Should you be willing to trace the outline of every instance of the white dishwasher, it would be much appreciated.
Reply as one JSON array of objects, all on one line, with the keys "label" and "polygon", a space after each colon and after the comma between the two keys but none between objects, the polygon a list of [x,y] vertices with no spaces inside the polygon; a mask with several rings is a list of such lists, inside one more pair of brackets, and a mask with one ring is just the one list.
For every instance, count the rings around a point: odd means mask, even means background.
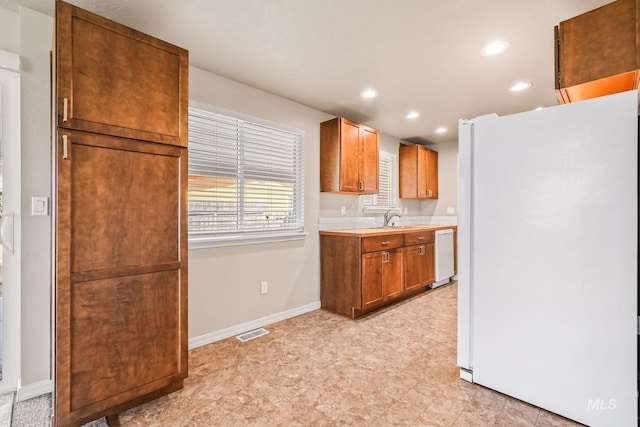
[{"label": "white dishwasher", "polygon": [[435,230],[435,283],[430,287],[434,288],[445,284],[449,282],[451,277],[454,276],[454,262],[453,229]]}]

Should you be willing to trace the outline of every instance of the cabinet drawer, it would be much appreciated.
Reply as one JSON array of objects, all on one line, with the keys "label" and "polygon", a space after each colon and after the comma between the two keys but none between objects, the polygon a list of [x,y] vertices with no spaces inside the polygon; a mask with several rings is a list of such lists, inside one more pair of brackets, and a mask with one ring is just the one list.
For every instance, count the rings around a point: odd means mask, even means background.
[{"label": "cabinet drawer", "polygon": [[402,247],[404,239],[402,234],[394,235],[375,236],[362,238],[362,253],[371,252],[388,249]]},{"label": "cabinet drawer", "polygon": [[406,246],[418,244],[422,244],[427,242],[434,241],[434,231],[430,231],[426,230],[427,231],[413,232],[404,234],[404,245]]}]

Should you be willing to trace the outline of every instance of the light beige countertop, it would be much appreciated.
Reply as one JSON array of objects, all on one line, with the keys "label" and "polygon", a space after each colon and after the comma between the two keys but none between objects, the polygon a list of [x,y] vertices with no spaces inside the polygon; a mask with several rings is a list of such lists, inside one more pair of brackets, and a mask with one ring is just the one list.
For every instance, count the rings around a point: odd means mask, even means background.
[{"label": "light beige countertop", "polygon": [[364,237],[411,233],[412,232],[431,231],[447,229],[455,229],[458,227],[454,225],[406,225],[404,226],[396,226],[352,229],[326,230],[319,231],[320,235],[347,236]]}]

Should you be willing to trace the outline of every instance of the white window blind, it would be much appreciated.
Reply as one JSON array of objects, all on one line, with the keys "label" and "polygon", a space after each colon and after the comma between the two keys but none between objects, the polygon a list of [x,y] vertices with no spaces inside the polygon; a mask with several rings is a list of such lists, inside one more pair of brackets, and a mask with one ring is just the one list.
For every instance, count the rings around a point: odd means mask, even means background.
[{"label": "white window blind", "polygon": [[363,196],[362,205],[365,208],[395,208],[398,204],[397,189],[396,156],[381,150],[379,158],[379,190],[378,194]]},{"label": "white window blind", "polygon": [[191,106],[189,110],[189,230],[190,242],[252,239],[261,236],[304,233],[303,203],[304,197],[303,133],[273,123],[215,112],[208,109]]}]

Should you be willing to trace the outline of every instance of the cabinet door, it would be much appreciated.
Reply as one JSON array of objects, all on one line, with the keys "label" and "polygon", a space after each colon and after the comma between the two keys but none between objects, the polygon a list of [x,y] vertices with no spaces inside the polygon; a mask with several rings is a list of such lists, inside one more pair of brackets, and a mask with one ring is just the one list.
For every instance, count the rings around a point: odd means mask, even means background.
[{"label": "cabinet door", "polygon": [[367,253],[362,255],[362,278],[361,282],[362,288],[362,310],[366,310],[384,301],[383,273],[383,267],[384,251],[377,252]]},{"label": "cabinet door", "polygon": [[408,291],[419,288],[423,286],[422,278],[423,274],[422,272],[423,268],[423,258],[419,245],[405,247],[405,290]]},{"label": "cabinet door", "polygon": [[433,265],[429,266],[433,261],[429,258],[426,244],[405,247],[405,291],[411,291],[426,286],[429,282],[429,268],[433,269]]},{"label": "cabinet door", "polygon": [[56,111],[58,127],[73,129],[174,145],[187,146],[188,72],[188,51],[65,3],[58,1],[56,15]]},{"label": "cabinet door", "polygon": [[[615,79],[596,82],[599,80],[638,70],[640,66],[640,51],[638,47],[638,17],[640,13],[637,0],[618,0],[562,22],[557,26],[556,55],[556,90],[590,82],[603,86],[602,92],[595,96],[616,93],[606,88],[615,89]],[[621,87],[619,91],[632,90],[637,82],[637,76],[630,76],[630,86]]]},{"label": "cabinet door", "polygon": [[187,148],[137,141],[82,132],[61,130],[57,137],[57,206],[56,291],[55,412],[57,425],[82,423],[130,407],[135,399],[161,395],[179,388],[187,374],[187,255],[186,222]]},{"label": "cabinet door", "polygon": [[435,246],[434,242],[424,243],[424,265],[425,267],[423,280],[425,284],[429,284],[435,282]]},{"label": "cabinet door", "polygon": [[377,194],[379,189],[379,142],[378,131],[364,126],[360,126],[361,149],[360,162],[360,179],[362,182],[360,189],[363,194]]},{"label": "cabinet door", "polygon": [[399,158],[400,198],[421,199],[438,198],[437,167],[437,152],[428,149],[420,145],[401,145],[399,151]]},{"label": "cabinet door", "polygon": [[418,146],[417,149],[417,197],[420,199],[424,199],[428,197],[428,193],[429,171],[429,167],[430,167],[428,150],[424,147]]},{"label": "cabinet door", "polygon": [[399,198],[410,198],[415,199],[417,196],[417,170],[418,166],[417,155],[418,145],[408,145],[400,144],[399,149],[399,171]]},{"label": "cabinet door", "polygon": [[438,199],[438,154],[435,150],[426,149],[427,153],[427,198],[432,199]]},{"label": "cabinet door", "polygon": [[402,248],[393,250],[385,251],[386,255],[383,259],[383,268],[385,295],[385,300],[393,299],[401,296],[404,292],[403,274],[404,258],[404,252]]},{"label": "cabinet door", "polygon": [[361,191],[359,171],[360,146],[359,127],[358,125],[345,119],[341,119],[340,148],[340,191],[349,192],[357,192]]}]

